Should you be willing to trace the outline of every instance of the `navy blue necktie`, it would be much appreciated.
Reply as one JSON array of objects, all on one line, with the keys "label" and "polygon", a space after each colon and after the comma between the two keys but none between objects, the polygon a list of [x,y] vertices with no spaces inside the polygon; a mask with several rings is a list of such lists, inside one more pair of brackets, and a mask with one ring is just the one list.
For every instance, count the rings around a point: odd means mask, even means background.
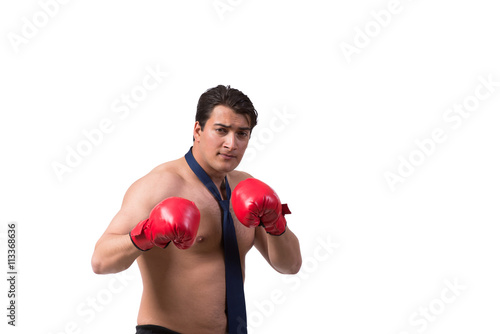
[{"label": "navy blue necktie", "polygon": [[226,177],[225,183],[227,199],[223,200],[217,187],[208,175],[198,163],[192,153],[191,148],[185,156],[187,163],[200,180],[212,194],[218,202],[222,211],[223,242],[224,248],[226,289],[228,328],[230,334],[247,334],[246,310],[241,265],[238,246],[232,217],[230,213],[230,204],[231,190]]}]

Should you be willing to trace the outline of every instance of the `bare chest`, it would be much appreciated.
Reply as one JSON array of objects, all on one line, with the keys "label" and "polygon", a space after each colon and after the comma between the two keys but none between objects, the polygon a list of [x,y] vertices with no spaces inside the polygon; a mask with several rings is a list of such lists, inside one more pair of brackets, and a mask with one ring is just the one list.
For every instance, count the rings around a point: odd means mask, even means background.
[{"label": "bare chest", "polygon": [[[223,242],[223,212],[221,207],[213,195],[205,188],[197,187],[197,189],[191,189],[190,194],[186,194],[188,199],[192,200],[196,205],[200,211],[200,224],[195,242],[190,250],[193,252],[200,252],[204,253],[211,252],[221,252],[223,249],[222,240]],[[254,229],[250,229],[241,224],[237,219],[234,214],[232,207],[230,205],[230,210],[238,243],[240,255],[242,259],[253,245],[255,233]]]}]

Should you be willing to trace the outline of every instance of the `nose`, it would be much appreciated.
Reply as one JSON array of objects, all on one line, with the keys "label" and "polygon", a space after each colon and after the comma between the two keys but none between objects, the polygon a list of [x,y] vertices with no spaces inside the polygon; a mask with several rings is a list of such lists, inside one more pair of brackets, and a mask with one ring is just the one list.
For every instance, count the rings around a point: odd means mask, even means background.
[{"label": "nose", "polygon": [[234,133],[230,133],[225,136],[224,148],[230,150],[234,150],[236,147],[236,140],[235,135]]}]

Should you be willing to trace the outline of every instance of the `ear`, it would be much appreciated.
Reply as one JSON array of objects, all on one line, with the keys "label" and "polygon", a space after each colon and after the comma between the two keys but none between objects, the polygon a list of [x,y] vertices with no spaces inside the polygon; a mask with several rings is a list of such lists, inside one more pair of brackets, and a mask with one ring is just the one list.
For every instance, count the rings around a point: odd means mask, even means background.
[{"label": "ear", "polygon": [[200,140],[201,132],[203,131],[199,122],[197,121],[196,120],[193,132],[194,141],[199,142]]}]

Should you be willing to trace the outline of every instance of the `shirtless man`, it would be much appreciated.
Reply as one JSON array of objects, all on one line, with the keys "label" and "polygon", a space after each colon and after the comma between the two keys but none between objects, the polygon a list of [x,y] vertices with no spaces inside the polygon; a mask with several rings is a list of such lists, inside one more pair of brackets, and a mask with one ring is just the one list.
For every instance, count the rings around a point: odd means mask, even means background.
[{"label": "shirtless man", "polygon": [[[224,251],[222,244],[221,206],[187,164],[183,157],[160,165],[131,185],[125,194],[121,208],[96,244],[92,260],[92,268],[96,274],[116,273],[125,270],[137,259],[143,283],[143,293],[138,316],[137,333],[227,333],[227,328]],[[192,155],[218,188],[223,199],[226,199],[225,176],[232,191],[242,181],[252,178],[249,174],[235,170],[242,158],[249,142],[251,132],[257,121],[257,114],[249,98],[237,89],[219,85],[206,91],[199,99],[193,135]],[[235,203],[232,195],[231,215],[233,219],[243,276],[245,271],[245,256],[252,246],[256,247],[273,268],[282,274],[296,274],[301,267],[301,257],[298,239],[286,225],[281,226],[279,233],[274,233],[275,226],[261,226],[253,227],[247,222],[240,222],[234,212]],[[154,219],[152,209],[171,197],[182,202],[172,205],[187,211],[176,219],[180,221],[168,236],[159,232],[155,241],[131,231],[141,231],[141,224]],[[199,228],[196,219],[196,209],[199,209]]]}]

